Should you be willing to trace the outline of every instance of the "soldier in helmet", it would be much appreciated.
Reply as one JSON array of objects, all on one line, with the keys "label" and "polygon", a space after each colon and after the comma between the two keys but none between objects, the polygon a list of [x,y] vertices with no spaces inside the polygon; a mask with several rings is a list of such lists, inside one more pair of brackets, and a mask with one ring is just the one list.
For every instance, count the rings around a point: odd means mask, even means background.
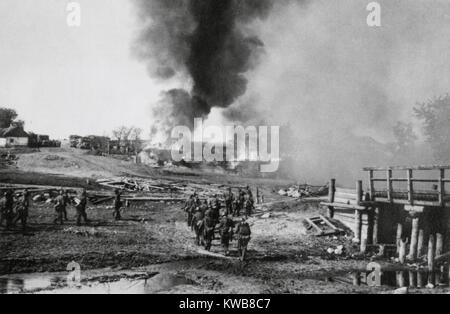
[{"label": "soldier in helmet", "polygon": [[114,208],[114,218],[116,221],[121,220],[121,211],[120,211],[122,206],[121,195],[120,190],[118,189],[115,190]]},{"label": "soldier in helmet", "polygon": [[230,189],[229,187],[228,192],[225,196],[225,203],[226,211],[227,215],[233,214],[233,209],[234,195],[231,188]]},{"label": "soldier in helmet", "polygon": [[59,191],[59,195],[55,198],[54,202],[55,202],[54,210],[55,208],[55,214],[54,224],[57,224],[58,222],[62,225],[64,224],[63,219],[65,209],[64,192],[62,189]]},{"label": "soldier in helmet", "polygon": [[190,195],[189,199],[186,202],[184,209],[187,215],[187,223],[188,227],[191,227],[192,223],[193,211],[194,208],[195,210],[195,194],[191,195]]},{"label": "soldier in helmet", "polygon": [[203,235],[205,245],[205,249],[209,251],[211,247],[212,241],[214,237],[216,222],[214,218],[214,214],[212,209],[211,208],[206,211],[204,221],[203,227],[203,231],[204,237]]},{"label": "soldier in helmet", "polygon": [[12,210],[14,203],[13,195],[11,191],[9,189],[5,194],[0,200],[0,226],[2,225],[4,220],[6,223],[6,227],[8,230],[11,226],[11,220],[10,216],[12,215]]},{"label": "soldier in helmet", "polygon": [[251,216],[253,212],[254,207],[254,203],[251,200],[247,194],[244,204],[245,214],[247,218]]},{"label": "soldier in helmet", "polygon": [[63,216],[65,221],[68,221],[67,208],[67,207],[70,203],[70,198],[68,190],[65,190],[63,195],[64,203]]},{"label": "soldier in helmet", "polygon": [[204,222],[205,215],[201,208],[197,206],[195,213],[193,217],[192,222],[193,229],[196,235],[196,244],[199,245],[204,244],[203,238],[203,234]]},{"label": "soldier in helmet", "polygon": [[84,223],[88,224],[89,222],[86,211],[87,201],[87,193],[85,189],[83,189],[80,196],[79,201],[76,206],[77,218],[77,226],[79,226],[81,225],[81,221],[84,220]]},{"label": "soldier in helmet", "polygon": [[20,220],[22,227],[22,231],[25,232],[27,227],[27,220],[29,212],[29,203],[30,205],[29,197],[29,193],[27,189],[25,189],[21,197],[18,202],[17,207],[17,214],[15,219],[14,220],[13,224],[16,225],[19,220]]},{"label": "soldier in helmet", "polygon": [[246,188],[246,193],[248,197],[248,199],[252,204],[253,206],[254,204],[254,199],[252,191],[250,187],[248,185]]},{"label": "soldier in helmet", "polygon": [[245,200],[245,192],[241,189],[239,189],[238,194],[238,199],[236,211],[237,215],[235,216],[240,216],[240,213],[243,208],[244,210]]},{"label": "soldier in helmet", "polygon": [[199,208],[203,214],[204,216],[205,214],[208,209],[208,204],[206,199],[202,201],[199,207]]},{"label": "soldier in helmet", "polygon": [[238,252],[241,260],[244,261],[247,250],[247,247],[250,240],[251,235],[251,231],[250,226],[244,217],[241,221],[236,227],[235,232],[236,236],[237,234],[238,248]]},{"label": "soldier in helmet", "polygon": [[233,237],[233,233],[234,223],[232,218],[230,217],[225,213],[221,217],[219,225],[219,230],[221,238],[221,243],[224,249],[224,252],[227,257],[229,254],[229,245],[230,241],[232,241]]}]

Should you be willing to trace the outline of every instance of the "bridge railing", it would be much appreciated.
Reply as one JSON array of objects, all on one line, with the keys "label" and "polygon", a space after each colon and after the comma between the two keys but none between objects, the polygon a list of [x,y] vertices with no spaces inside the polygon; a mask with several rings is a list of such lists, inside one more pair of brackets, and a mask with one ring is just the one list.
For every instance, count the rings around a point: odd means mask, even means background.
[{"label": "bridge railing", "polygon": [[[373,167],[367,167],[362,170],[368,172],[369,188],[370,199],[373,201],[399,204],[423,206],[435,206],[444,207],[450,204],[450,193],[446,192],[446,184],[450,184],[450,179],[445,176],[447,170],[450,170],[450,166],[419,166],[415,167],[389,167],[385,168]],[[402,189],[394,187],[394,183],[401,183],[407,187]],[[426,178],[419,178],[415,176],[417,172],[425,173]],[[422,186],[431,184],[431,188],[418,188],[419,183]],[[378,188],[380,184],[384,185],[384,188]],[[394,176],[394,174],[401,173],[401,176]],[[436,174],[431,173],[436,171]]]}]

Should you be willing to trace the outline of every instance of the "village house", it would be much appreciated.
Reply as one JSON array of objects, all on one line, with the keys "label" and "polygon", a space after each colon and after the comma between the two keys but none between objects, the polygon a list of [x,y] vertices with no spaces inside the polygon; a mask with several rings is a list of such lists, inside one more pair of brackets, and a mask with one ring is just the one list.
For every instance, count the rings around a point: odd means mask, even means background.
[{"label": "village house", "polygon": [[22,126],[13,124],[8,128],[0,129],[0,147],[19,147],[28,146],[29,138],[28,133],[25,132]]}]

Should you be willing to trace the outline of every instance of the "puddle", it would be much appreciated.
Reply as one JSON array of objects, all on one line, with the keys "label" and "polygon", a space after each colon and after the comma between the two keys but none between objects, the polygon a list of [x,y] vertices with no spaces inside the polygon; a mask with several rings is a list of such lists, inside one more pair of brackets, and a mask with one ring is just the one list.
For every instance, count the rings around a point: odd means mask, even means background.
[{"label": "puddle", "polygon": [[66,279],[61,277],[55,276],[38,276],[26,275],[22,277],[0,278],[0,294],[21,293],[28,291],[33,291],[50,288],[51,287],[56,287],[60,286],[63,281],[65,284]]},{"label": "puddle", "polygon": [[123,278],[117,281],[109,282],[87,281],[77,285],[67,285],[66,277],[62,276],[47,274],[22,275],[13,276],[4,278],[0,278],[0,294],[34,293],[55,294],[152,294],[169,290],[175,287],[180,286],[195,285],[195,282],[179,275],[166,273],[164,274],[159,274],[147,279],[131,279]]},{"label": "puddle", "polygon": [[425,288],[428,284],[432,284],[434,287],[441,286],[448,286],[449,282],[448,277],[446,272],[437,271],[433,272],[429,272],[425,270],[402,270],[398,271],[392,270],[384,271],[378,274],[367,272],[356,271],[351,273],[347,279],[347,282],[356,285],[382,286],[386,286],[396,288],[408,287],[415,288]]}]

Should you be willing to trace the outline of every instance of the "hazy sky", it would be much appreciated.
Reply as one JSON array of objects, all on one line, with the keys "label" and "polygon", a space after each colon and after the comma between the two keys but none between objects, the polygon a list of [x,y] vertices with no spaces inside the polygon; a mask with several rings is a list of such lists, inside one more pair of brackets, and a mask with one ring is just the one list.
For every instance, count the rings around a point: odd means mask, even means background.
[{"label": "hazy sky", "polygon": [[81,26],[73,28],[67,26],[66,20],[67,16],[66,5],[71,1],[55,0],[0,0],[0,105],[14,108],[25,121],[27,130],[50,135],[60,138],[73,134],[108,134],[113,127],[121,125],[136,125],[144,129],[147,137],[150,129],[150,104],[156,100],[161,89],[147,75],[145,66],[132,57],[130,48],[136,29],[136,20],[131,0],[79,0],[82,10]]},{"label": "hazy sky", "polygon": [[[248,94],[237,102],[245,104],[238,111],[245,110],[249,100],[274,123],[285,123],[287,119],[298,128],[298,134],[314,134],[314,130],[325,131],[351,127],[352,132],[388,139],[393,123],[400,119],[407,119],[414,103],[450,92],[450,0],[425,1],[419,0],[380,0],[382,7],[382,28],[369,28],[366,24],[368,0],[315,0],[310,2],[302,0],[280,1],[266,20],[256,23],[249,28],[265,43],[265,51],[257,67],[246,75],[249,79]],[[151,106],[159,101],[160,92],[172,87],[189,88],[190,81],[159,83],[148,76],[145,62],[138,61],[132,54],[131,47],[142,25],[138,25],[138,20],[132,0],[78,0],[82,9],[81,27],[68,27],[66,7],[70,0],[0,0],[0,105],[15,108],[26,123],[26,130],[61,138],[73,134],[86,135],[90,134],[109,135],[114,126],[135,125],[143,128],[147,138],[151,127]],[[213,111],[211,122],[221,121],[220,113]]]}]

